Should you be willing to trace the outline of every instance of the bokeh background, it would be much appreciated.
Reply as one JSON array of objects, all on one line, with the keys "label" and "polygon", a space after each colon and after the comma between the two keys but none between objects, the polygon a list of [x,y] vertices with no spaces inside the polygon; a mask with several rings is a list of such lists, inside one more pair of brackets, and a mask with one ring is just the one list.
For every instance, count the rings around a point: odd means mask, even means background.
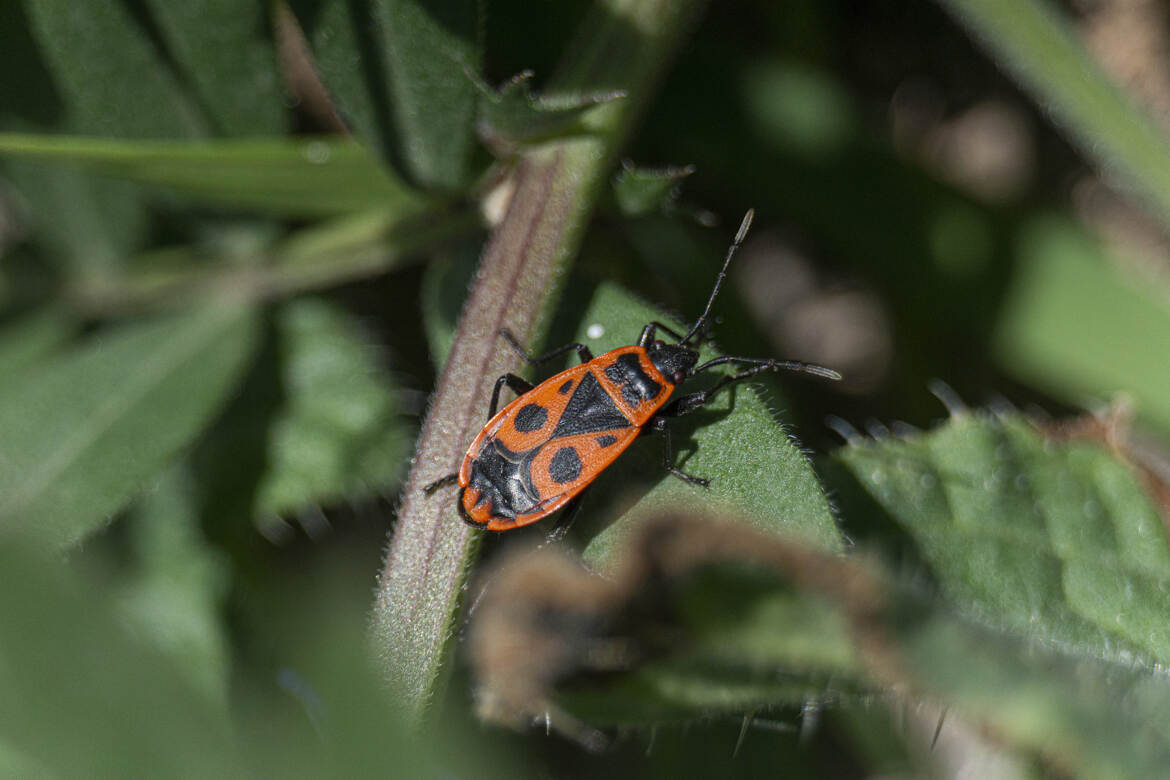
[{"label": "bokeh background", "polygon": [[[286,3],[25,0],[0,6],[0,494],[0,539],[7,540],[0,607],[0,773],[66,776],[256,774],[432,776],[859,776],[944,771],[949,757],[931,751],[936,711],[875,696],[783,706],[751,718],[727,714],[618,734],[610,752],[589,756],[569,740],[484,726],[472,717],[472,684],[460,655],[451,672],[434,747],[404,739],[362,663],[370,602],[414,441],[491,222],[490,193],[509,157],[533,138],[501,140],[480,106],[492,88],[527,70],[538,95],[591,10],[588,2]],[[757,219],[720,304],[717,344],[728,353],[799,358],[839,369],[841,384],[766,380],[770,402],[808,451],[822,456],[854,437],[927,430],[962,407],[1024,413],[1046,423],[1092,411],[1156,486],[1170,429],[1169,167],[1170,18],[1153,0],[1081,0],[972,11],[967,2],[742,2],[712,4],[683,41],[627,144],[586,234],[549,341],[574,332],[591,290],[605,280],[680,318],[700,310],[738,219],[751,206]],[[413,50],[441,45],[425,38],[393,48],[354,18],[406,19],[420,8],[456,39],[477,42],[430,82]],[[412,90],[452,93],[436,119]],[[420,153],[401,129],[414,121],[436,149]],[[429,124],[465,124],[447,147]],[[379,55],[404,79],[387,85],[377,73]],[[974,737],[958,753],[985,757],[986,742]],[[247,315],[210,305],[228,299],[251,304]],[[566,120],[551,135],[581,132]]]}]

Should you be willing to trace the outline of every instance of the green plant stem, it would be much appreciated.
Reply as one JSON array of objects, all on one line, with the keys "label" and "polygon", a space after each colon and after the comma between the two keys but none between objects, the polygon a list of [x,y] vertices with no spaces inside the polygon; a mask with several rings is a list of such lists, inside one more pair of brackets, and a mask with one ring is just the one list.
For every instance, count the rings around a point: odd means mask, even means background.
[{"label": "green plant stem", "polygon": [[188,248],[160,252],[161,259],[172,253],[180,257],[191,255],[187,263],[168,262],[162,270],[154,270],[148,257],[140,257],[138,265],[149,270],[115,282],[85,283],[69,292],[70,305],[82,315],[103,317],[118,314],[187,307],[194,301],[228,295],[236,299],[257,302],[285,298],[307,291],[321,289],[385,273],[407,262],[410,258],[460,236],[483,229],[479,215],[470,209],[437,208],[406,217],[382,210],[351,215],[303,230],[244,262],[199,263],[198,253]]},{"label": "green plant stem", "polygon": [[474,286],[465,305],[450,355],[435,391],[403,497],[398,520],[379,583],[372,624],[375,657],[411,723],[420,725],[436,692],[453,633],[460,598],[480,534],[458,520],[453,491],[425,496],[424,485],[457,469],[468,444],[482,426],[493,384],[498,375],[521,368],[518,358],[497,336],[505,326],[533,349],[541,340],[571,261],[617,153],[663,69],[702,6],[701,0],[600,0],[583,25],[547,93],[622,90],[627,97],[599,107],[588,122],[595,134],[538,147],[520,157],[512,176],[514,192],[506,213],[485,250]]},{"label": "green plant stem", "polygon": [[1078,145],[1088,157],[1097,161],[1105,170],[1119,174],[1144,196],[1164,226],[1170,227],[1170,149],[1163,131],[1138,110],[1095,63],[1062,15],[1046,0],[939,0],[1035,97],[1037,102]]},{"label": "green plant stem", "polygon": [[377,207],[404,218],[436,205],[432,197],[421,195],[397,177],[391,169],[378,165],[367,150],[350,139],[330,136],[296,139],[279,137],[208,141],[148,140],[0,133],[0,157],[64,164],[114,178],[170,189],[218,206],[240,207],[280,216],[315,217],[342,215]]}]

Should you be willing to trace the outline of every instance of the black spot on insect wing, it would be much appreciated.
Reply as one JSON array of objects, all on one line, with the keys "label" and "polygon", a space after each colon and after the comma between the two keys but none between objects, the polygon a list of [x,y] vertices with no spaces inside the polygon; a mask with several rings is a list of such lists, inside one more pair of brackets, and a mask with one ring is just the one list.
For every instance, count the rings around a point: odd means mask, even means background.
[{"label": "black spot on insect wing", "polygon": [[573,379],[567,380],[558,387],[558,393],[563,395],[569,393],[572,388]]},{"label": "black spot on insect wing", "polygon": [[514,426],[516,430],[522,433],[527,433],[538,430],[544,426],[548,417],[547,409],[537,404],[527,404],[518,411],[514,419]]},{"label": "black spot on insect wing", "polygon": [[596,442],[598,446],[604,448],[612,445],[617,441],[617,437],[609,434],[597,437]]},{"label": "black spot on insect wing", "polygon": [[576,450],[572,447],[561,447],[553,456],[549,464],[549,474],[552,480],[559,484],[569,483],[577,479],[581,475],[582,463]]}]

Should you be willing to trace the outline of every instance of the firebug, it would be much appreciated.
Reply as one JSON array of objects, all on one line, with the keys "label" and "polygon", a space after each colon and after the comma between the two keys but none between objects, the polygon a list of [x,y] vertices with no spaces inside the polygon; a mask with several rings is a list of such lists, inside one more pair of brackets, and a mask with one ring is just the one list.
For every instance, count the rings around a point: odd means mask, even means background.
[{"label": "firebug", "polygon": [[[596,357],[585,344],[572,343],[531,358],[507,329],[500,333],[529,364],[540,364],[575,350],[582,363],[559,373],[535,386],[517,375],[505,374],[495,382],[486,424],[468,448],[459,471],[435,481],[424,488],[428,496],[447,484],[459,484],[458,508],[464,520],[475,527],[503,531],[530,524],[568,506],[553,534],[558,535],[566,528],[583,491],[644,431],[651,430],[663,436],[665,469],[688,484],[707,487],[708,480],[684,473],[672,464],[669,419],[701,409],[721,389],[765,371],[791,370],[839,381],[840,375],[831,369],[797,361],[720,356],[699,364],[700,352],[689,344],[705,336],[708,320],[731,261],[751,225],[755,211],[748,211],[728,251],[703,314],[683,336],[658,321],[646,324],[636,344],[618,348]],[[742,366],[741,370],[725,376],[708,389],[675,397],[675,389],[688,378],[722,365]],[[506,385],[519,396],[497,412],[502,386]],[[657,337],[660,330],[676,340],[667,344]]]}]

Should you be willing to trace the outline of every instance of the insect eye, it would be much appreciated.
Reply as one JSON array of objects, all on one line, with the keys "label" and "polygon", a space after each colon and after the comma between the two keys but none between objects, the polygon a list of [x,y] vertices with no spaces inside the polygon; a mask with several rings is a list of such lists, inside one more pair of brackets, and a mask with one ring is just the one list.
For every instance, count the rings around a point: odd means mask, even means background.
[{"label": "insect eye", "polygon": [[686,373],[682,371],[677,371],[673,373],[672,378],[673,383],[677,385],[683,382],[686,377]]},{"label": "insect eye", "polygon": [[652,346],[656,349],[660,349],[664,347],[665,343],[661,340],[655,340]]}]

